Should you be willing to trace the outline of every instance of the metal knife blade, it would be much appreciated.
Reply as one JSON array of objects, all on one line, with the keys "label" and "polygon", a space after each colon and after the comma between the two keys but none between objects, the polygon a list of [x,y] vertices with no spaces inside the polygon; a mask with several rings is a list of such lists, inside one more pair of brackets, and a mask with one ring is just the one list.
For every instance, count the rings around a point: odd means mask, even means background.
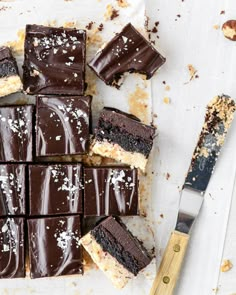
[{"label": "metal knife blade", "polygon": [[208,104],[203,127],[196,147],[194,152],[189,170],[182,190],[178,217],[175,230],[185,233],[189,233],[193,223],[199,212],[204,198],[203,198],[215,166],[226,136],[232,122],[236,108],[235,101],[228,96],[224,95],[216,97]]}]

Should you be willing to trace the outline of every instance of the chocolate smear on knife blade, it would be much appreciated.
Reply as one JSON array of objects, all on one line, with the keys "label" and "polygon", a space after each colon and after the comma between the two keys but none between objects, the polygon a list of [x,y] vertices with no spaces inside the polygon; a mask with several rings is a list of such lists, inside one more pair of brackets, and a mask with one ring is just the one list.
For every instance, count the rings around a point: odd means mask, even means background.
[{"label": "chocolate smear on knife blade", "polygon": [[199,191],[204,193],[206,189],[213,171],[220,152],[222,146],[233,119],[236,108],[235,101],[228,96],[224,95],[215,97],[208,105],[205,117],[205,122],[199,138],[197,146],[194,152],[192,160],[186,180],[183,188],[188,188]]}]

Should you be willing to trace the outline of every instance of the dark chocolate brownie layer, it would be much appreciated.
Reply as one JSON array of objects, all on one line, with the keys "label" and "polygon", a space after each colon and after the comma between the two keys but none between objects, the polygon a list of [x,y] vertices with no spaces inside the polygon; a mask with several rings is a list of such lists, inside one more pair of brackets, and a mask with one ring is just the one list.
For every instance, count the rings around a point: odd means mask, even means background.
[{"label": "dark chocolate brownie layer", "polygon": [[145,248],[141,244],[127,229],[123,223],[119,220],[113,217],[109,217],[106,219],[91,231],[92,236],[93,236],[98,244],[102,247],[103,251],[107,252],[112,256],[129,271],[135,275],[137,275],[142,268],[146,267],[150,263],[151,259],[148,254]]},{"label": "dark chocolate brownie layer", "polygon": [[12,55],[10,49],[7,47],[1,47],[0,50],[0,78],[14,75],[18,75],[18,70],[17,65],[15,59]]}]

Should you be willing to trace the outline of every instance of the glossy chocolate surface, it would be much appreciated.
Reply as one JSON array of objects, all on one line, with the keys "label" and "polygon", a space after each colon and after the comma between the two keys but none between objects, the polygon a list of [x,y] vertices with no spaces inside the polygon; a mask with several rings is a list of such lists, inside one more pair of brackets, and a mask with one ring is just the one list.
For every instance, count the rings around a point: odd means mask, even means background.
[{"label": "glossy chocolate surface", "polygon": [[105,108],[101,112],[95,132],[95,136],[98,141],[107,140],[107,141],[119,144],[124,150],[134,152],[138,152],[142,153],[146,156],[148,156],[152,148],[156,128],[146,125],[140,122],[140,120],[134,116],[118,110],[113,108]]},{"label": "glossy chocolate surface", "polygon": [[138,180],[137,169],[132,169],[125,167],[88,167],[84,169],[84,212],[85,216],[131,215],[138,215]]},{"label": "glossy chocolate surface", "polygon": [[86,32],[82,30],[67,28],[57,28],[34,25],[26,25],[25,52],[25,58],[23,67],[24,71],[23,76],[23,83],[24,89],[27,93],[34,94],[84,95],[85,85],[85,69],[86,47]]},{"label": "glossy chocolate surface", "polygon": [[55,165],[34,165],[29,166],[29,199],[30,215],[52,215],[67,214],[82,213],[83,209],[82,198],[82,166],[79,164],[59,164]]},{"label": "glossy chocolate surface", "polygon": [[32,133],[33,125],[32,121],[33,121],[34,105],[23,105],[21,106],[6,106],[0,107],[0,162],[31,162],[33,158],[33,138]]},{"label": "glossy chocolate surface", "polygon": [[59,217],[35,219],[28,219],[28,226],[29,247],[30,267],[30,272],[31,278],[47,277],[54,276],[78,274],[82,274],[83,272],[81,253],[79,242],[81,235],[80,220],[80,216],[72,216],[70,217]]},{"label": "glossy chocolate surface", "polygon": [[108,217],[98,225],[92,230],[91,229],[91,234],[95,239],[101,246],[103,250],[107,252],[111,255],[121,264],[127,269],[135,275],[137,275],[139,271],[148,265],[152,261],[146,249],[142,245],[137,238],[135,238],[120,219],[116,219],[113,217]]},{"label": "glossy chocolate surface", "polygon": [[6,47],[0,47],[0,78],[6,77],[14,75],[18,75],[18,69],[16,61],[11,52],[10,48]]},{"label": "glossy chocolate surface", "polygon": [[21,278],[25,276],[24,255],[24,218],[5,218],[0,220],[0,278]]},{"label": "glossy chocolate surface", "polygon": [[119,86],[119,80],[124,72],[138,72],[146,75],[147,79],[150,79],[158,68],[165,62],[165,59],[130,23],[124,27],[122,31],[113,38],[103,49],[99,50],[92,60],[88,64],[102,80],[108,85],[112,85]]},{"label": "glossy chocolate surface", "polygon": [[91,110],[91,96],[57,97],[51,96],[53,97],[37,97],[36,110],[36,156],[42,156],[65,155],[83,154],[88,151],[89,143],[90,122]]},{"label": "glossy chocolate surface", "polygon": [[25,181],[25,172],[26,166],[22,164],[0,164],[0,216],[13,215],[11,216],[18,215],[25,215],[25,196],[26,192]]}]

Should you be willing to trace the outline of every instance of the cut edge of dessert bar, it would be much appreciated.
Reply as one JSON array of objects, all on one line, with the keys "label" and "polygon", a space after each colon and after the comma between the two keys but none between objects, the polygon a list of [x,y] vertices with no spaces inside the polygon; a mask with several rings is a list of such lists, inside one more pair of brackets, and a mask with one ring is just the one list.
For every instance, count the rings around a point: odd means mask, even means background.
[{"label": "cut edge of dessert bar", "polygon": [[126,227],[120,219],[116,217],[111,216],[106,218],[87,234],[80,239],[80,242],[96,264],[105,274],[111,281],[116,288],[121,289],[127,284],[129,280],[133,278],[143,269],[148,265],[149,265],[152,259],[145,248],[144,248],[139,240],[135,237],[132,234]]},{"label": "cut edge of dessert bar", "polygon": [[20,91],[24,88],[23,87],[20,76],[19,77],[18,67],[15,59],[13,56],[11,51],[9,47],[3,46],[1,47],[0,48],[0,97],[3,97],[16,92]]},{"label": "cut edge of dessert bar", "polygon": [[153,126],[147,125],[141,122],[137,117],[114,108],[108,107],[104,107],[100,115],[95,132],[95,137],[92,143],[91,149],[93,153],[106,157],[114,159],[119,162],[129,165],[132,167],[139,168],[144,172],[150,154],[152,149],[155,136],[156,128]]}]

